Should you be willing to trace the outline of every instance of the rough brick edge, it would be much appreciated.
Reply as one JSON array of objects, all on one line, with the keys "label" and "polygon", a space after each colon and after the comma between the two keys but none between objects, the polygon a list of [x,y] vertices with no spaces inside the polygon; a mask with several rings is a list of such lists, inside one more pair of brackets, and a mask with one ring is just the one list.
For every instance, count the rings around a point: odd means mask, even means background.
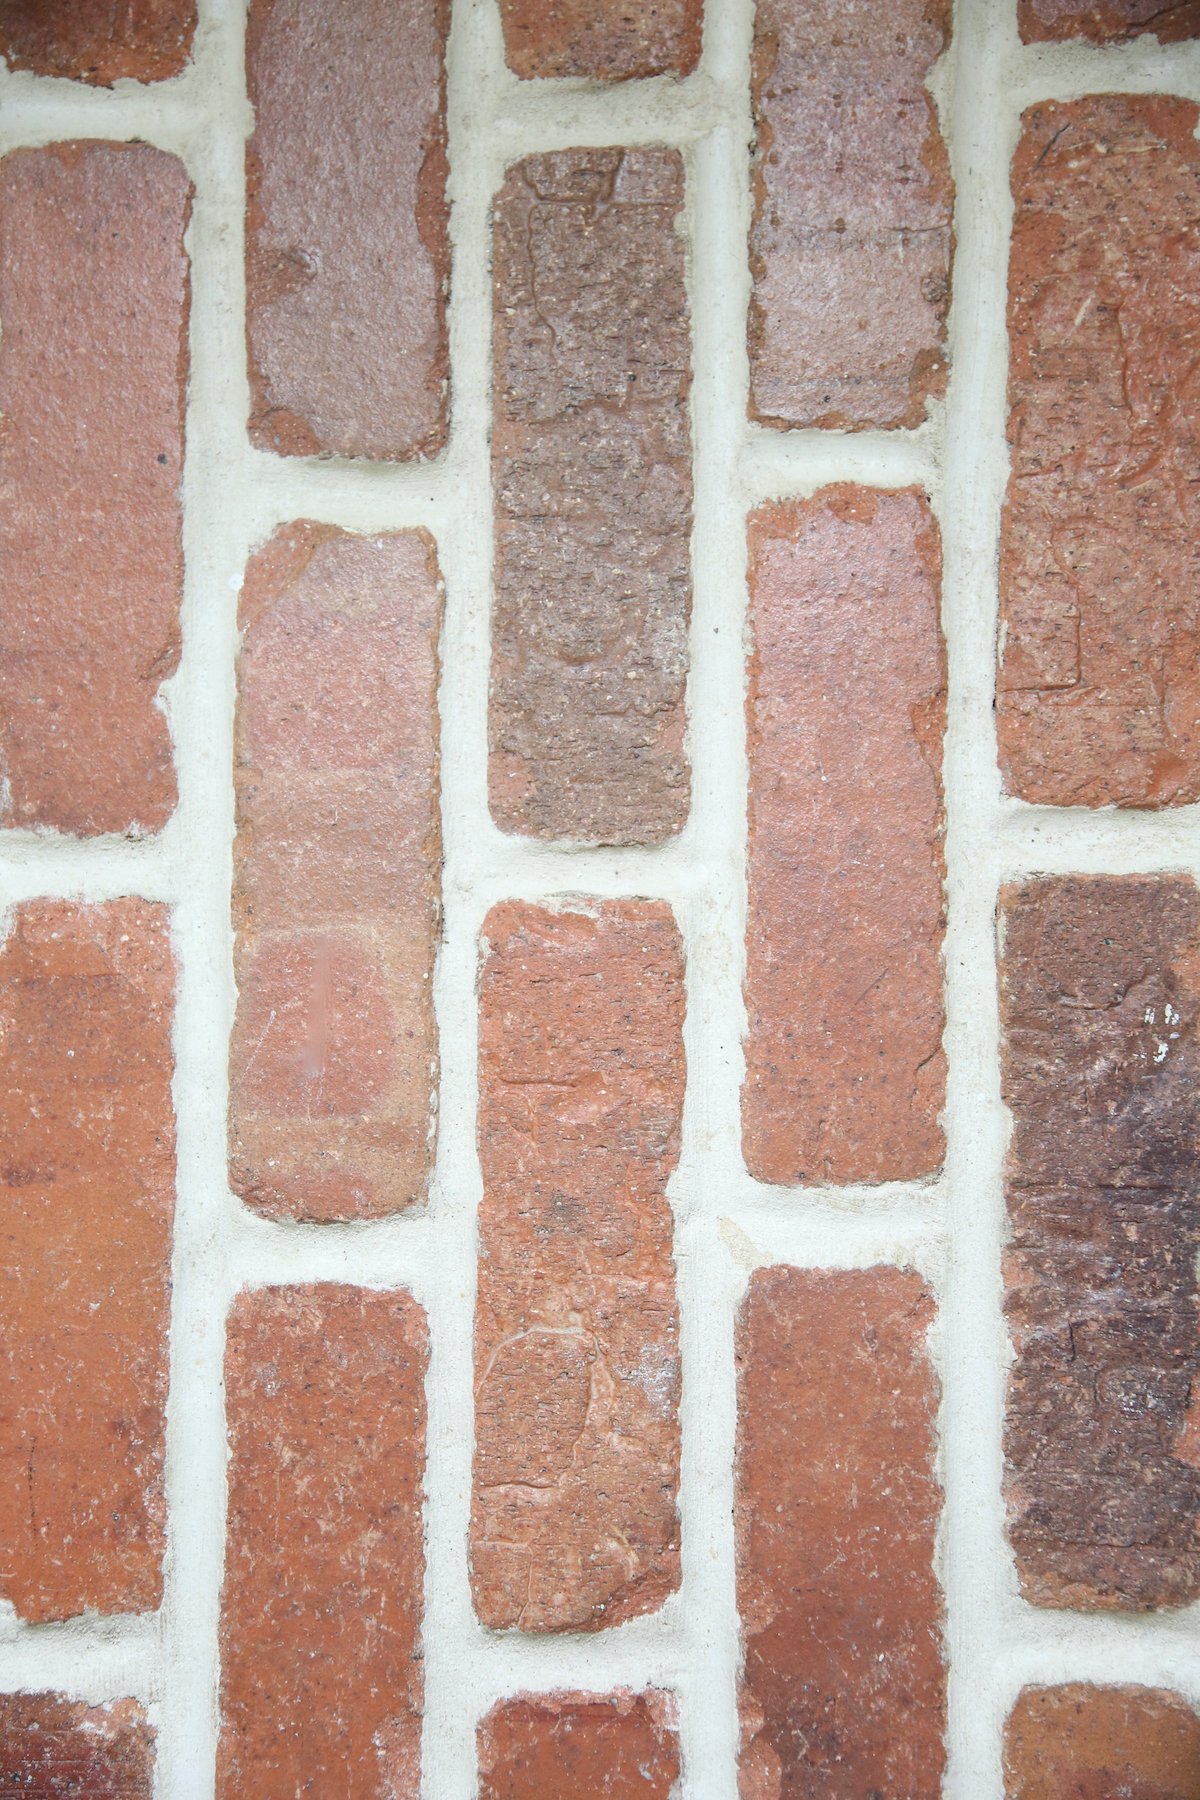
[{"label": "rough brick edge", "polygon": [[[190,61],[197,23],[195,0],[176,9],[182,15],[176,44],[166,47],[135,43],[112,43],[98,53],[72,58],[54,45],[54,23],[45,28],[45,50],[14,48],[12,25],[5,25],[5,15],[18,11],[18,33],[20,26],[20,0],[0,0],[0,55],[12,71],[28,71],[39,77],[78,81],[92,87],[111,89],[118,80],[129,79],[143,85],[170,80],[182,74]],[[60,11],[81,4],[81,0],[60,0]],[[38,11],[38,0],[26,0],[25,11]]]}]

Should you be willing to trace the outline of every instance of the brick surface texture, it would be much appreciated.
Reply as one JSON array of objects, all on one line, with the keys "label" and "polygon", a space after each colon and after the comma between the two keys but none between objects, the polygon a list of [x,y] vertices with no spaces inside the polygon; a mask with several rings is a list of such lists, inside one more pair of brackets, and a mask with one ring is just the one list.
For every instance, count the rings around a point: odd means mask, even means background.
[{"label": "brick surface texture", "polygon": [[1124,41],[1150,32],[1165,44],[1200,37],[1200,4],[1193,0],[1098,0],[1017,0],[1021,36],[1027,43],[1081,38],[1103,43]]},{"label": "brick surface texture", "polygon": [[91,1708],[53,1693],[0,1694],[0,1800],[151,1800],[153,1788],[153,1734],[139,1705],[128,1700]]},{"label": "brick surface texture", "polygon": [[702,0],[589,0],[500,0],[508,66],[522,78],[583,77],[610,81],[664,74],[688,75],[695,70],[700,54],[703,19]]},{"label": "brick surface texture", "polygon": [[672,1257],[672,1216],[664,1191],[677,1159],[684,1080],[682,951],[674,921],[661,903],[624,902],[558,912],[509,902],[492,910],[485,923],[486,958],[481,976],[479,1146],[484,1178],[476,1330],[476,1448],[471,1540],[475,1600],[485,1623],[535,1631],[596,1629],[657,1608],[678,1583],[679,1344]]},{"label": "brick surface texture", "polygon": [[1045,104],[1027,112],[1011,178],[1016,205],[1009,297],[1011,481],[1004,515],[998,724],[1005,785],[1023,799],[1059,805],[1171,806],[1200,798],[1200,453],[1197,448],[1195,363],[1200,352],[1200,251],[1194,226],[1200,206],[1200,155],[1195,104],[1146,96],[1102,96],[1065,104]]},{"label": "brick surface texture", "polygon": [[681,829],[688,811],[689,776],[684,747],[691,501],[689,418],[690,359],[683,245],[675,229],[683,203],[683,163],[673,150],[578,150],[530,158],[510,170],[496,201],[494,259],[494,420],[492,446],[496,535],[491,712],[490,805],[500,827],[536,837],[652,844]]},{"label": "brick surface texture", "polygon": [[765,508],[750,518],[751,660],[747,718],[751,775],[746,997],[748,1020],[743,1118],[744,1149],[751,1172],[770,1182],[845,1182],[908,1178],[932,1173],[941,1160],[945,1064],[942,1049],[941,741],[945,717],[945,669],[938,621],[940,548],[928,505],[919,495],[837,487],[804,501]]},{"label": "brick surface texture", "polygon": [[85,1611],[124,1612],[153,1608],[160,1599],[164,1520],[163,1472],[170,1253],[174,1190],[171,1029],[175,975],[166,909],[136,899],[91,908],[50,901],[28,903],[17,913],[0,956],[0,1127],[4,1175],[0,1267],[0,1470],[0,1595],[27,1621],[63,1619]]},{"label": "brick surface texture", "polygon": [[178,662],[182,564],[180,488],[189,283],[183,241],[190,210],[190,185],[180,162],[152,147],[81,142],[13,152],[0,163],[0,560],[5,585],[0,627],[0,824],[81,833],[154,831],[167,821],[177,798],[169,728],[156,696]]},{"label": "brick surface texture", "polygon": [[874,0],[760,0],[755,11],[753,95],[757,148],[750,256],[753,281],[749,331],[752,418],[773,426],[917,426],[945,385],[952,201],[948,162],[925,79],[948,42],[950,0],[893,0],[884,29]]},{"label": "brick surface texture", "polygon": [[1200,1800],[1200,1719],[1179,1695],[1167,1691],[1129,1686],[1097,1687],[1083,1684],[1027,1688],[1021,1693],[1007,1725],[1005,1737],[1005,1800],[1164,1800]]},{"label": "brick surface texture", "polygon": [[573,1693],[522,1696],[498,1704],[483,1721],[479,1733],[479,1800],[565,1800],[565,1796],[588,1796],[590,1800],[673,1800],[681,1768],[672,1701],[663,1693],[634,1694],[624,1691],[604,1696]]},{"label": "brick surface texture", "polygon": [[121,78],[153,83],[180,74],[188,62],[196,25],[196,0],[0,0],[0,52],[12,68],[46,76],[72,78],[108,88]]},{"label": "brick surface texture", "polygon": [[217,1783],[219,1800],[275,1800],[284,1793],[335,1793],[345,1800],[418,1800],[423,1686],[420,1633],[423,1580],[421,1501],[424,1462],[426,1327],[421,1309],[405,1294],[319,1284],[240,1295],[230,1320],[225,1370],[230,1444],[228,1544],[221,1621],[221,1723]]},{"label": "brick surface texture", "polygon": [[271,1216],[325,1219],[382,1216],[422,1196],[432,1160],[436,1047],[431,990],[437,927],[439,842],[436,696],[440,594],[433,543],[420,532],[366,539],[305,523],[281,529],[251,562],[242,595],[235,775],[237,799],[234,898],[239,1003],[231,1050],[230,1148],[232,1185],[252,1205]]},{"label": "brick surface texture", "polygon": [[1200,1118],[1200,892],[1184,878],[1080,877],[1036,882],[1006,891],[1002,915],[1004,1095],[1014,1117],[1008,1167],[1007,1305],[1017,1358],[1010,1380],[1007,1434],[1010,1528],[1023,1590],[1038,1605],[1139,1609],[1183,1603],[1200,1595],[1200,1423],[1193,1394],[1200,1391],[1196,1259],[1200,1241],[1194,1161]]},{"label": "brick surface texture", "polygon": [[942,1605],[932,1559],[941,1499],[934,1473],[937,1386],[924,1341],[933,1316],[932,1296],[918,1276],[895,1268],[829,1272],[776,1267],[754,1272],[738,1328],[739,1408],[737,1495],[738,1599],[745,1644],[740,1696],[742,1739],[739,1791],[744,1800],[861,1800],[872,1794],[934,1800],[941,1793],[944,1684],[940,1635]]},{"label": "brick surface texture", "polygon": [[256,128],[247,148],[247,323],[252,401],[251,435],[262,448],[290,455],[317,454],[392,460],[434,455],[446,438],[448,367],[446,299],[449,278],[443,64],[449,0],[268,0],[251,0],[246,68]]}]

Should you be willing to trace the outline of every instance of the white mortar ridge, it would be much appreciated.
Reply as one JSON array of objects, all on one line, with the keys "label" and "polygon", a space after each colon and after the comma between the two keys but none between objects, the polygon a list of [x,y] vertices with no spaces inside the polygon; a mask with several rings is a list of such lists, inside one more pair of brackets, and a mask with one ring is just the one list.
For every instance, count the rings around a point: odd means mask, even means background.
[{"label": "white mortar ridge", "polygon": [[[1004,489],[1008,167],[1024,105],[1112,89],[1200,96],[1200,45],[1020,46],[1011,0],[957,0],[955,42],[932,80],[958,183],[950,390],[916,432],[774,432],[746,422],[751,0],[709,0],[702,67],[685,81],[519,83],[505,68],[496,0],[455,0],[449,57],[452,439],[439,461],[402,467],[270,457],[248,445],[244,337],[244,0],[203,0],[193,63],[175,82],[110,90],[0,71],[0,149],[73,137],[143,138],[182,156],[195,183],[182,665],[165,692],[181,789],[177,815],[156,839],[76,841],[52,834],[0,833],[0,909],[46,893],[97,901],[130,892],[171,903],[180,969],[174,1091],[180,1131],[168,1437],[169,1549],[161,1613],[28,1627],[0,1608],[0,1688],[56,1688],[92,1701],[132,1694],[148,1702],[158,1733],[157,1800],[210,1800],[216,1747],[217,1619],[226,1499],[221,1363],[228,1303],[241,1287],[321,1280],[410,1288],[430,1315],[423,1791],[426,1800],[471,1800],[477,1719],[499,1696],[524,1689],[661,1685],[679,1695],[686,1800],[735,1800],[737,1635],[733,1557],[734,1319],[751,1268],[773,1261],[834,1268],[893,1262],[921,1270],[941,1301],[931,1346],[941,1374],[945,1516],[940,1550],[951,1666],[947,1800],[1001,1800],[1000,1730],[1023,1681],[1131,1680],[1170,1685],[1200,1704],[1200,1607],[1142,1617],[1043,1612],[1021,1602],[1003,1533],[1000,1428],[1007,1347],[999,1301],[1006,1115],[1000,1099],[993,924],[998,883],[1033,872],[1185,870],[1200,878],[1200,807],[1154,815],[1024,806],[1000,793],[992,715],[999,510]],[[485,1631],[473,1616],[466,1566],[472,1444],[472,1339],[477,1201],[475,984],[479,932],[489,906],[502,897],[554,898],[569,894],[662,896],[672,904],[687,947],[687,1086],[680,1165],[671,1185],[682,1334],[682,1589],[657,1614],[600,1634],[528,1638]],[[289,1225],[258,1219],[228,1192],[226,1170],[227,1045],[234,1000],[229,907],[236,604],[247,553],[280,522],[304,516],[369,533],[425,524],[435,536],[447,593],[441,695],[445,926],[434,985],[442,1055],[437,1165],[428,1208],[411,1216],[345,1225]],[[837,481],[929,488],[942,526],[950,690],[947,744],[947,1159],[939,1179],[866,1188],[774,1189],[748,1176],[740,1152],[745,900],[745,511]],[[507,161],[547,148],[643,142],[675,143],[684,151],[694,352],[695,590],[688,693],[693,814],[679,838],[654,850],[547,847],[498,833],[486,808],[488,617],[491,587],[489,206]]]}]

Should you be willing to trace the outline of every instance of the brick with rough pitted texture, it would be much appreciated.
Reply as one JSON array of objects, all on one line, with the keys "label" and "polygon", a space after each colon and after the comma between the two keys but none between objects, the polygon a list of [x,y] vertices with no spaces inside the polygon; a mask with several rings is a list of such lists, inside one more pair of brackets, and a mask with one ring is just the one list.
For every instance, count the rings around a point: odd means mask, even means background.
[{"label": "brick with rough pitted texture", "polygon": [[111,87],[116,80],[129,78],[142,82],[160,81],[181,73],[188,61],[196,25],[196,0],[70,0],[0,0],[0,51],[13,69],[28,70],[38,75],[78,79],[93,85]]},{"label": "brick with rough pitted texture", "polygon": [[54,1693],[0,1694],[0,1800],[152,1800],[154,1735],[139,1704],[126,1700],[90,1707]]},{"label": "brick with rough pitted texture", "polygon": [[1200,1719],[1180,1696],[1169,1691],[1131,1686],[1095,1686],[1077,1682],[1059,1687],[1029,1687],[1021,1693],[1006,1725],[1004,1759],[1006,1800],[1200,1800]]},{"label": "brick with rough pitted texture", "polygon": [[570,1693],[519,1696],[496,1705],[479,1726],[480,1800],[561,1800],[570,1795],[594,1800],[672,1800],[681,1769],[673,1699],[654,1690],[641,1694],[622,1691],[606,1695]]}]

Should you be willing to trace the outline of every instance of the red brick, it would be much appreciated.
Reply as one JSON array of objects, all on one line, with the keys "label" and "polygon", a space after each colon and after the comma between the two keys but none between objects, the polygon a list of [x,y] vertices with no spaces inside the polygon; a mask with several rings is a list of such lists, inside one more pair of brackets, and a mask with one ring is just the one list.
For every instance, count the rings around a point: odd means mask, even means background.
[{"label": "red brick", "polygon": [[1006,1800],[1153,1800],[1200,1800],[1200,1721],[1178,1694],[1147,1688],[1073,1684],[1060,1687],[1024,1688],[1008,1722],[1005,1743]]},{"label": "red brick", "polygon": [[1010,1237],[1006,1257],[1007,1306],[1016,1356],[1010,1379],[1006,1441],[1010,1532],[1025,1598],[1047,1606],[1138,1609],[1178,1604],[1200,1596],[1200,1348],[1196,1328],[1200,1212],[1196,1198],[1195,1145],[1200,1132],[1200,892],[1185,878],[1105,876],[1038,880],[1002,893],[1003,1093],[1014,1118],[1007,1172]]},{"label": "red brick", "polygon": [[153,1734],[139,1705],[128,1700],[91,1708],[55,1694],[0,1694],[0,1800],[151,1800],[153,1781]]},{"label": "red brick", "polygon": [[423,1586],[422,1497],[427,1339],[423,1311],[407,1294],[322,1285],[262,1290],[238,1296],[230,1322],[225,1368],[230,1442],[229,1505],[221,1632],[221,1720],[217,1781],[218,1800],[276,1800],[285,1794],[337,1795],[340,1800],[418,1800],[423,1686],[420,1641]]},{"label": "red brick", "polygon": [[925,417],[927,402],[945,391],[953,196],[946,153],[925,81],[950,37],[950,0],[891,0],[885,28],[869,0],[757,0],[752,72],[757,145],[754,218],[750,247],[753,288],[749,330],[752,417],[769,426],[917,426]]},{"label": "red brick", "polygon": [[689,776],[683,741],[690,581],[691,461],[688,404],[690,365],[683,245],[676,230],[683,202],[683,170],[678,153],[664,149],[576,150],[529,158],[511,169],[496,204],[494,260],[495,413],[492,444],[496,537],[489,790],[493,815],[503,829],[551,839],[651,844],[678,832],[688,814]]},{"label": "red brick", "polygon": [[257,446],[287,455],[324,454],[387,460],[433,456],[445,446],[447,427],[448,348],[446,306],[450,265],[446,192],[444,56],[449,10],[447,0],[250,0],[246,73],[257,124],[247,147],[247,327],[252,401],[250,433]]},{"label": "red brick", "polygon": [[0,0],[0,51],[13,69],[29,70],[39,75],[72,78],[107,87],[123,77],[152,83],[181,73],[190,55],[196,23],[196,0],[100,0]]},{"label": "red brick", "polygon": [[673,1701],[666,1695],[652,1690],[646,1693],[524,1695],[497,1704],[479,1727],[480,1800],[564,1800],[564,1796],[587,1796],[589,1800],[672,1800],[681,1771]]},{"label": "red brick", "polygon": [[174,970],[166,908],[132,899],[91,907],[44,900],[21,907],[0,957],[0,1124],[4,1195],[0,1224],[0,1469],[0,1593],[29,1621],[65,1618],[85,1611],[124,1612],[153,1608],[160,1601],[164,1519],[163,1469],[171,1231],[174,1197],[174,1122],[171,1093]]},{"label": "red brick", "polygon": [[1195,420],[1200,391],[1192,371],[1200,361],[1200,256],[1194,227],[1200,204],[1200,148],[1193,136],[1199,112],[1193,103],[1151,96],[1109,95],[1030,109],[1011,174],[1016,205],[1009,290],[1011,479],[1004,513],[998,726],[1001,764],[1007,789],[1025,800],[1054,804],[1163,806],[1200,799],[1200,461]]},{"label": "red brick", "polygon": [[1017,0],[1021,34],[1025,42],[1080,38],[1101,42],[1123,41],[1145,33],[1154,33],[1163,42],[1179,41],[1200,36],[1200,4],[1195,0],[1131,0]]},{"label": "red brick", "polygon": [[177,798],[169,731],[156,694],[178,663],[182,562],[180,489],[187,354],[188,274],[183,242],[192,191],[179,161],[147,145],[75,143],[13,152],[0,163],[0,415],[0,558],[5,570],[5,604],[0,614],[0,772],[7,787],[0,823],[81,833],[154,831],[167,820]]},{"label": "red brick", "polygon": [[749,1022],[743,1109],[744,1151],[752,1173],[769,1182],[864,1182],[925,1176],[940,1164],[945,1074],[940,954],[943,931],[941,749],[945,720],[945,670],[939,626],[940,547],[928,504],[912,489],[890,494],[839,486],[805,501],[764,507],[750,518],[751,620],[754,646],[747,711],[751,776],[746,998]]},{"label": "red brick", "polygon": [[636,5],[627,0],[500,0],[508,66],[520,77],[586,77],[609,81],[665,74],[687,75],[695,70],[700,55],[704,0],[639,0]]},{"label": "red brick", "polygon": [[243,594],[235,773],[237,800],[234,903],[239,1001],[231,1052],[230,1152],[232,1185],[249,1203],[272,1216],[323,1219],[381,1216],[422,1197],[432,1161],[436,1037],[431,988],[438,924],[440,861],[436,700],[441,593],[432,541],[417,531],[367,539],[302,522],[282,528],[250,562]]},{"label": "red brick", "polygon": [[480,1003],[479,1146],[484,1178],[476,1323],[476,1449],[471,1541],[475,1602],[485,1624],[531,1630],[596,1629],[655,1609],[678,1584],[679,1355],[668,1181],[677,1161],[684,1082],[682,950],[669,908],[658,902],[622,901],[557,912],[511,901],[495,907],[485,921]]},{"label": "red brick", "polygon": [[941,1496],[934,1475],[937,1385],[924,1344],[934,1309],[929,1291],[915,1273],[881,1268],[837,1273],[778,1267],[754,1273],[738,1330],[739,1420],[737,1493],[738,1599],[745,1645],[741,1692],[742,1747],[739,1790],[744,1800],[861,1800],[872,1795],[937,1800],[943,1767],[944,1675],[940,1636],[942,1605],[933,1563]]}]

